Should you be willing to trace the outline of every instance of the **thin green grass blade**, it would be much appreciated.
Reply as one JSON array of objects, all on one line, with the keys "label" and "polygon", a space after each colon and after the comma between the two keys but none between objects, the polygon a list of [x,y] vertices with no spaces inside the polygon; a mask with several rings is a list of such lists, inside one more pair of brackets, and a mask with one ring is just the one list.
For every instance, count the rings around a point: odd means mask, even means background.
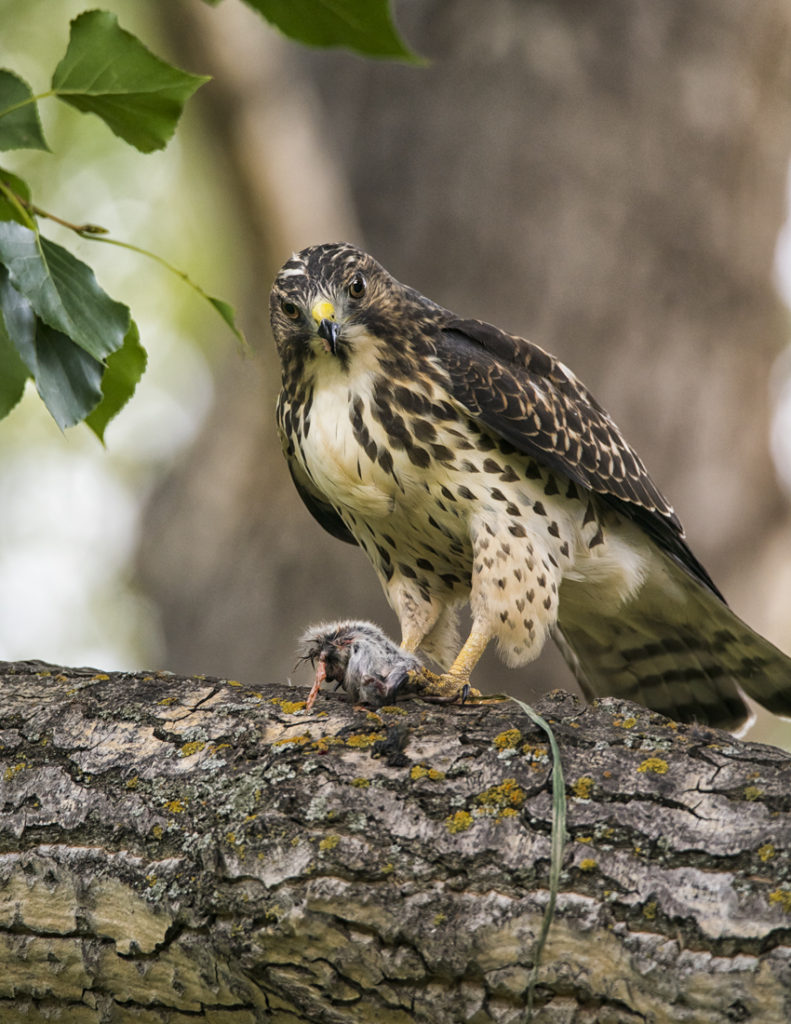
[{"label": "thin green grass blade", "polygon": [[527,1001],[526,1024],[530,1024],[533,1019],[533,1006],[534,992],[538,977],[541,957],[552,922],[559,888],[561,868],[566,838],[566,809],[565,786],[559,749],[550,725],[528,705],[511,696],[512,701],[517,704],[528,717],[545,732],[548,738],[553,760],[552,775],[553,808],[549,881],[549,899],[545,911],[541,929],[535,945],[533,969],[528,986]]}]

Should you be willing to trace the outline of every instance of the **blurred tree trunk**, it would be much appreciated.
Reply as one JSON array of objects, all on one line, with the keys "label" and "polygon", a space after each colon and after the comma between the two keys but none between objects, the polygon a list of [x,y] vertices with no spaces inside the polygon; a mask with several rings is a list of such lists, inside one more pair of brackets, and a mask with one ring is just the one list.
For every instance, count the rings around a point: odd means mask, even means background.
[{"label": "blurred tree trunk", "polygon": [[[279,454],[272,414],[279,372],[266,321],[268,287],[277,267],[295,248],[344,236],[371,250],[396,276],[462,314],[479,316],[540,343],[572,366],[616,418],[682,516],[693,548],[742,614],[789,648],[791,624],[771,620],[778,561],[791,562],[787,504],[778,490],[768,448],[768,376],[786,336],[785,319],[771,280],[775,242],[783,217],[791,132],[791,7],[787,0],[656,3],[652,0],[541,0],[431,0],[395,6],[404,34],[432,63],[420,68],[370,61],[339,53],[310,53],[282,40],[240,5],[210,9],[194,3],[159,5],[178,57],[216,78],[204,96],[203,113],[245,225],[234,245],[249,288],[243,318],[259,350],[245,363],[232,353],[220,370],[216,410],[191,454],[155,496],[146,519],[140,564],[144,582],[162,608],[169,667],[240,675],[282,677],[290,670],[294,638],[309,620],[363,614],[396,631],[364,556],[322,533],[300,506]],[[525,678],[488,665],[483,685],[518,690]],[[543,658],[535,678],[570,681]]]}]

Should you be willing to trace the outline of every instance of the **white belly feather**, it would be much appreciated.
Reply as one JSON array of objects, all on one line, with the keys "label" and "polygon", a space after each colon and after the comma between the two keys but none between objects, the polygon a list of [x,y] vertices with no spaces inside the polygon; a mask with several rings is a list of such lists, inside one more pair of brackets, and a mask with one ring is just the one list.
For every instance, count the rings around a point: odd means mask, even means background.
[{"label": "white belly feather", "polygon": [[[427,469],[414,464],[403,447],[397,447],[371,412],[373,373],[364,370],[353,375],[327,365],[320,386],[314,389],[308,434],[301,443],[301,457],[316,487],[327,495],[374,564],[388,598],[400,618],[404,636],[430,636],[435,627],[447,633],[440,644],[428,643],[439,653],[456,643],[445,613],[469,598],[474,620],[485,623],[508,664],[525,664],[537,655],[558,616],[560,598],[572,614],[592,605],[611,615],[641,588],[649,556],[642,533],[614,513],[605,513],[583,492],[571,500],[566,492],[568,481],[539,467],[526,455],[500,452],[463,420],[436,425],[435,443],[459,454],[450,462],[433,459]],[[355,398],[364,402],[366,427],[377,452],[388,451],[393,465],[386,469],[362,447],[353,430],[349,411]],[[459,430],[471,446],[459,450]]]}]

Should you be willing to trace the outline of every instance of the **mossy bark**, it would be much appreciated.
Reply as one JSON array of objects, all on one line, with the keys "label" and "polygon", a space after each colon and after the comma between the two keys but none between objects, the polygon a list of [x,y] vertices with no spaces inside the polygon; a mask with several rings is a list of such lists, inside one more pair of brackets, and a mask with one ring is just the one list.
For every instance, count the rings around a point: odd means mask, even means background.
[{"label": "mossy bark", "polygon": [[[511,702],[443,708],[410,701],[372,715],[329,693],[307,716],[294,689],[274,685],[252,690],[231,681],[156,674],[110,674],[25,663],[0,663],[0,1018],[6,1024],[56,1019],[76,1024],[107,1022],[358,1022],[454,1024],[522,1021],[535,941],[546,903],[551,812],[550,764],[544,735]],[[569,802],[569,834],[557,910],[540,970],[536,1020],[543,1022],[684,1022],[786,1024],[791,1014],[791,756],[774,748],[738,742],[725,733],[673,724],[630,703],[606,700],[591,708],[558,691],[538,704],[560,741]]]}]

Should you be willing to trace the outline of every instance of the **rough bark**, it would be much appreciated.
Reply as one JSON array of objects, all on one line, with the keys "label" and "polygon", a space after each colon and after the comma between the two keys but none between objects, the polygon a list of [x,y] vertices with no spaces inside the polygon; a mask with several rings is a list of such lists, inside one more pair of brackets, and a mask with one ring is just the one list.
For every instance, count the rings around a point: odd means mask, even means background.
[{"label": "rough bark", "polygon": [[[551,804],[546,738],[510,703],[448,708],[407,702],[373,715],[330,693],[306,716],[293,687],[249,689],[231,681],[160,674],[108,674],[27,663],[0,663],[0,1019],[6,1024],[56,1019],[76,1024],[107,1022],[362,1022],[447,1024],[521,1021],[534,943],[546,903]],[[740,743],[725,733],[678,725],[629,703],[605,699],[591,708],[558,691],[541,702],[560,742],[569,800],[569,836],[556,915],[540,971],[537,1020],[548,1024],[662,1022],[785,1024],[791,1017],[791,756],[771,747]]]}]

